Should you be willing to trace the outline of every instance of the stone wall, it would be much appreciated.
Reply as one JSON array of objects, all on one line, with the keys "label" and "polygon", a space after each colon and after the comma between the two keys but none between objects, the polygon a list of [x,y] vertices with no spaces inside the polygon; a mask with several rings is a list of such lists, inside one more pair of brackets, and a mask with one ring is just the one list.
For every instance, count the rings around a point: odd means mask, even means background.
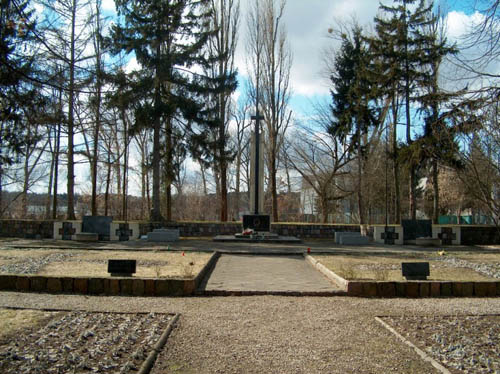
[{"label": "stone wall", "polygon": [[12,237],[36,239],[42,239],[53,238],[53,221],[49,220],[46,221],[42,220],[0,220],[0,237]]},{"label": "stone wall", "polygon": [[[140,235],[145,235],[154,229],[159,228],[179,228],[181,237],[210,237],[218,235],[231,235],[242,231],[242,224],[238,222],[218,223],[220,222],[178,222],[170,224],[150,223],[140,223]],[[271,231],[283,236],[293,236],[301,238],[312,238],[333,239],[335,232],[344,231],[359,232],[360,230],[359,225],[312,224],[291,223],[271,223]]]},{"label": "stone wall", "polygon": [[461,225],[461,245],[477,245],[500,244],[500,228],[493,226],[473,226]]},{"label": "stone wall", "polygon": [[[218,235],[229,235],[241,232],[242,228],[241,222],[175,222],[168,224],[139,222],[140,235],[144,235],[156,228],[179,228],[181,237],[212,237]],[[360,225],[290,223],[271,223],[271,231],[283,236],[293,236],[305,239],[307,238],[334,239],[335,232],[360,232]],[[54,223],[50,220],[46,221],[40,220],[0,220],[0,237],[37,238],[53,238]],[[500,229],[494,226],[475,226],[461,225],[461,239],[463,245],[471,245],[500,244]],[[373,238],[373,225],[364,229],[366,235]]]}]

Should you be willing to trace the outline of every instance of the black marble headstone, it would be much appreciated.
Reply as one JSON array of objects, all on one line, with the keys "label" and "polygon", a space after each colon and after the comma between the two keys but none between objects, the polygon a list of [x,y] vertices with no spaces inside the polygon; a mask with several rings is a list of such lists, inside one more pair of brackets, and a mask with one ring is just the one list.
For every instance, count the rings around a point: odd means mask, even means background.
[{"label": "black marble headstone", "polygon": [[134,273],[136,273],[136,260],[120,259],[109,259],[108,262],[108,272],[112,275],[130,276]]},{"label": "black marble headstone", "polygon": [[432,237],[432,220],[402,220],[403,232],[403,237],[404,241],[412,240],[416,240],[416,238],[427,237]]},{"label": "black marble headstone", "polygon": [[111,226],[112,218],[111,216],[84,216],[82,222],[82,232],[93,233],[98,233],[98,241],[110,241],[110,230]]},{"label": "black marble headstone", "polygon": [[265,215],[260,214],[256,215],[243,215],[243,229],[252,229],[256,232],[270,232],[270,215]]},{"label": "black marble headstone", "polygon": [[411,280],[426,280],[430,273],[430,267],[428,262],[418,262],[406,263],[402,262],[402,274],[406,279]]}]

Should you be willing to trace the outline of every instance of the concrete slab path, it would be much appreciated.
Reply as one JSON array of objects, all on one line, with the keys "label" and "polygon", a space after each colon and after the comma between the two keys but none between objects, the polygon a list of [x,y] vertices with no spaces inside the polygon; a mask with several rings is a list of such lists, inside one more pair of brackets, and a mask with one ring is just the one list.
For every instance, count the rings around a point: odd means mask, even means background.
[{"label": "concrete slab path", "polygon": [[338,287],[310,265],[302,256],[288,256],[242,255],[222,254],[209,277],[203,285],[205,291],[246,291],[269,292],[293,292],[322,293],[340,291]]}]

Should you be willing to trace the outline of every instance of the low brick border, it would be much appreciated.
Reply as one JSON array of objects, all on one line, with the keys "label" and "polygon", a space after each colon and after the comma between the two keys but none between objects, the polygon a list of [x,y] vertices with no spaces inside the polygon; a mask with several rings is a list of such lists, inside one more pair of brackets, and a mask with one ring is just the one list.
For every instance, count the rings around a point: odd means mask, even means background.
[{"label": "low brick border", "polygon": [[347,288],[347,296],[370,297],[386,298],[399,297],[415,298],[438,297],[500,297],[500,281],[470,282],[423,281],[391,282],[383,281],[379,282],[375,281],[348,281]]},{"label": "low brick border", "polygon": [[213,265],[220,255],[218,252],[214,252],[208,261],[194,279],[164,279],[125,277],[102,278],[96,277],[87,278],[83,277],[57,277],[33,275],[0,275],[0,290],[9,291],[31,292],[62,293],[93,295],[103,295],[114,296],[118,295],[137,296],[192,296],[203,279],[207,272]]}]

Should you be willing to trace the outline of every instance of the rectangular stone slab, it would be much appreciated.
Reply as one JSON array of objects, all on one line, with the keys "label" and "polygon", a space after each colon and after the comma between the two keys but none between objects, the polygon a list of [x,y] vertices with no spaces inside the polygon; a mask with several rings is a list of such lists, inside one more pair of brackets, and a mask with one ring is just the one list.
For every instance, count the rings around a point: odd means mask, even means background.
[{"label": "rectangular stone slab", "polygon": [[112,259],[108,260],[108,273],[115,274],[131,274],[136,273],[136,260],[122,259]]},{"label": "rectangular stone slab", "polygon": [[110,239],[111,231],[110,233],[111,228],[112,216],[84,216],[82,222],[82,232],[93,233],[97,233],[100,241],[109,241]]},{"label": "rectangular stone slab", "polygon": [[426,279],[426,277],[430,275],[430,267],[428,262],[416,262],[408,263],[402,262],[402,275],[408,279]]}]

